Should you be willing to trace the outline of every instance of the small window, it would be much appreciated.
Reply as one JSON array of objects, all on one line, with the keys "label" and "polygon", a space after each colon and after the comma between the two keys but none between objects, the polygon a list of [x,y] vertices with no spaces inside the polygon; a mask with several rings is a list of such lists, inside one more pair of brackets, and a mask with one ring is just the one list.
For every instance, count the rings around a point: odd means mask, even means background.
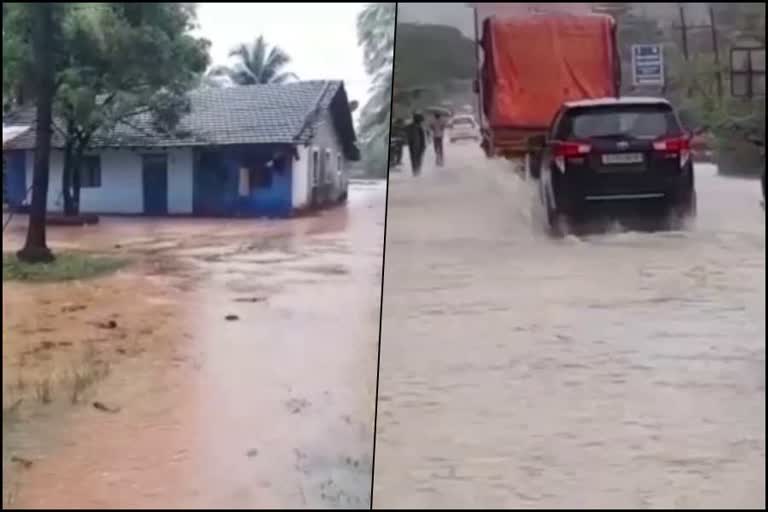
[{"label": "small window", "polygon": [[325,173],[324,177],[326,182],[329,183],[333,180],[332,165],[332,152],[330,149],[326,149],[325,152],[324,167]]},{"label": "small window", "polygon": [[312,169],[311,167],[312,183],[313,185],[317,185],[319,182],[320,169],[319,168],[319,153],[317,149],[313,149],[312,156]]},{"label": "small window", "polygon": [[343,169],[342,157],[341,154],[338,154],[337,157],[337,169],[340,173]]},{"label": "small window", "polygon": [[80,169],[80,184],[81,188],[97,188],[101,187],[101,167],[100,156],[96,155],[87,155],[82,158]]}]

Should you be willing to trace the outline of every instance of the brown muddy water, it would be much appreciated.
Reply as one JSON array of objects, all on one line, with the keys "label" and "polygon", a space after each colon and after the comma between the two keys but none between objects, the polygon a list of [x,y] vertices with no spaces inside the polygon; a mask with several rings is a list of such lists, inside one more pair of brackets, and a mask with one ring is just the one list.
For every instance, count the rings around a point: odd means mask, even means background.
[{"label": "brown muddy water", "polygon": [[[34,407],[24,416],[4,426],[4,463],[14,456],[29,464],[13,464],[12,506],[19,508],[218,508],[291,507],[356,508],[369,506],[384,214],[385,184],[373,182],[353,184],[348,205],[315,216],[288,221],[105,219],[96,227],[50,229],[49,238],[54,249],[82,249],[127,255],[136,262],[112,277],[76,283],[39,285],[3,284],[4,390],[23,378],[79,363],[81,351],[109,367],[108,377],[91,388],[75,408],[65,399]],[[19,219],[4,237],[5,251],[22,242],[24,219]],[[48,339],[64,345],[46,344],[47,360],[28,354]],[[103,320],[114,319],[117,327],[104,329]],[[16,372],[6,382],[7,368]]]},{"label": "brown muddy water", "polygon": [[633,231],[623,228],[621,219],[603,231],[556,240],[544,235],[533,189],[514,175],[508,162],[487,160],[469,145],[448,146],[446,167],[412,178],[407,171],[390,174],[374,494],[373,507],[652,508],[765,507],[765,224],[759,182],[721,178],[708,166],[698,167],[699,217],[686,231]]}]

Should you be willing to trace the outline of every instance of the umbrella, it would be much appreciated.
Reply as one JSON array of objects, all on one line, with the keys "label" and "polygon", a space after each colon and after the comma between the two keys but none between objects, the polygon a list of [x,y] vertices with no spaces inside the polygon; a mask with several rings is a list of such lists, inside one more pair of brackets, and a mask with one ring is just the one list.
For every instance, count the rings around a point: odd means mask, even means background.
[{"label": "umbrella", "polygon": [[431,107],[426,107],[425,111],[433,113],[438,113],[442,114],[446,116],[451,116],[453,112],[449,109],[444,107],[438,106],[433,106]]}]

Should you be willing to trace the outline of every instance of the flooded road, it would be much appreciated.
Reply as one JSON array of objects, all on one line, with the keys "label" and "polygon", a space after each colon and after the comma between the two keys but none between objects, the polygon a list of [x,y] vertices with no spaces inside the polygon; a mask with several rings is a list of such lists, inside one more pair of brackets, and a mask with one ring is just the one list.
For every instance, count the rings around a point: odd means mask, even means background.
[{"label": "flooded road", "polygon": [[696,225],[686,232],[631,232],[617,226],[605,233],[557,240],[546,237],[532,201],[536,194],[513,174],[507,161],[487,161],[471,146],[448,146],[446,168],[429,168],[417,179],[408,172],[390,173],[374,494],[373,507],[577,507],[656,508],[765,507],[765,220],[758,181],[726,180],[704,165],[698,169],[699,217]]},{"label": "flooded road", "polygon": [[[314,216],[286,221],[105,219],[95,228],[54,228],[49,235],[53,248],[88,249],[130,255],[137,262],[112,277],[82,283],[28,288],[14,283],[15,296],[37,294],[59,307],[64,297],[83,306],[83,317],[68,316],[73,323],[113,312],[124,344],[138,349],[112,364],[109,377],[96,387],[88,404],[63,411],[55,402],[9,431],[8,450],[34,463],[22,472],[12,506],[20,508],[133,508],[281,507],[364,508],[369,505],[385,192],[384,183],[364,182],[352,186],[349,205]],[[58,319],[55,315],[46,320],[46,336],[67,336]],[[4,319],[21,328],[25,323],[17,308],[4,304]],[[17,226],[3,242],[17,243],[24,226]],[[94,401],[108,406],[108,411],[88,406]],[[111,332],[103,343],[119,343]],[[27,325],[27,336],[40,335]],[[86,291],[101,286],[98,296]]]}]

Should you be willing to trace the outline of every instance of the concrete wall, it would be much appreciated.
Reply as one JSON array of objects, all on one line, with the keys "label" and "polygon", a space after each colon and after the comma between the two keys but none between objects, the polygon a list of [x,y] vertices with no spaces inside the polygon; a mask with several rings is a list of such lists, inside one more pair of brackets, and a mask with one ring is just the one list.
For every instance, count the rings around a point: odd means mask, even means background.
[{"label": "concrete wall", "polygon": [[313,139],[312,144],[317,147],[323,150],[327,148],[332,149],[332,169],[336,170],[336,155],[342,154],[342,146],[340,138],[334,127],[332,116],[328,109],[322,115],[320,121],[316,127],[317,130]]},{"label": "concrete wall", "polygon": [[[101,188],[81,188],[80,210],[85,213],[142,214],[143,207],[142,152],[127,150],[104,150],[99,152],[101,159]],[[187,148],[169,150],[168,167],[168,212],[176,214],[192,214],[192,150]],[[63,152],[54,149],[51,155],[48,206],[49,211],[61,211],[63,207],[62,184]],[[29,151],[26,158],[27,174],[27,183],[32,183],[33,169],[33,152]]]},{"label": "concrete wall", "polygon": [[[330,149],[330,156],[328,164],[326,167],[326,176],[331,179],[335,190],[335,196],[341,193],[340,189],[348,180],[348,170],[349,166],[343,154],[343,147],[339,136],[333,124],[333,119],[330,110],[326,110],[322,115],[316,127],[316,131],[311,143],[311,149],[319,149],[320,160],[325,158],[326,150]],[[342,173],[340,177],[337,172],[337,156],[342,155]],[[309,174],[311,184],[311,171]],[[311,152],[309,160],[311,163]]]},{"label": "concrete wall", "polygon": [[[312,154],[316,149],[319,154],[319,159],[324,158],[326,150],[331,149],[329,167],[326,171],[337,189],[348,181],[349,164],[344,157],[340,138],[333,124],[333,120],[330,110],[325,110],[315,126],[315,133],[309,145],[298,147],[299,161],[294,161],[293,172],[293,179],[292,200],[293,208],[301,208],[309,205],[313,197],[312,170]],[[340,180],[337,174],[337,156],[342,155],[342,175]]]},{"label": "concrete wall", "polygon": [[297,147],[298,157],[298,161],[293,162],[292,200],[292,205],[294,209],[301,208],[307,206],[310,198],[310,179],[311,149],[308,147]]},{"label": "concrete wall", "polygon": [[[248,179],[248,173],[240,173],[247,162],[263,162],[265,171],[267,162],[271,160],[276,147],[267,145],[241,145],[214,149],[200,149],[195,165],[193,199],[195,215],[212,216],[287,217],[294,208],[293,201],[294,190],[292,164],[298,164],[287,159],[281,162],[280,166],[273,168],[271,176],[271,185],[263,187],[251,187],[250,183],[241,183],[243,176]],[[247,193],[241,196],[244,189]]]}]

